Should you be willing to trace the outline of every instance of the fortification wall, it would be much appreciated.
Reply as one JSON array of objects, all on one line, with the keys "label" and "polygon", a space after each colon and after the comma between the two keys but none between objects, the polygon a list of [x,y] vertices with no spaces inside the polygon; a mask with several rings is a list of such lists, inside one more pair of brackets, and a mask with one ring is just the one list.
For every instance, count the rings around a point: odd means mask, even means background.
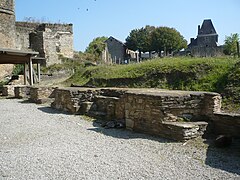
[{"label": "fortification wall", "polygon": [[47,65],[57,64],[61,63],[61,59],[58,57],[61,56],[72,58],[73,56],[73,35],[71,32],[55,31],[56,29],[53,30],[49,28],[45,28],[45,30],[43,33],[43,42],[44,46],[43,46],[47,59]]},{"label": "fortification wall", "polygon": [[15,20],[14,5],[14,1],[12,0],[1,0],[0,5],[0,37],[1,41],[0,42],[0,47],[5,48],[14,48],[15,46]]},{"label": "fortification wall", "polygon": [[225,55],[223,53],[223,48],[222,46],[214,47],[200,47],[196,46],[198,47],[192,47],[187,50],[188,51],[190,51],[192,56],[197,57],[217,57]]},{"label": "fortification wall", "polygon": [[20,49],[25,50],[30,48],[30,41],[29,37],[30,38],[29,34],[35,31],[35,30],[38,26],[38,24],[32,23],[20,22],[16,22],[16,45],[18,49]]},{"label": "fortification wall", "polygon": [[0,9],[4,10],[11,11],[14,13],[14,2],[15,4],[14,0],[1,0],[0,3]]},{"label": "fortification wall", "polygon": [[[0,3],[0,48],[15,48],[15,21],[14,4],[14,0],[1,0]],[[10,74],[12,74],[11,73],[13,69],[13,65],[0,65],[0,81],[2,81],[4,77]]]},{"label": "fortification wall", "polygon": [[30,48],[40,53],[40,56],[45,57],[46,59],[45,65],[48,66],[53,64],[57,64],[61,63],[61,61],[59,57],[59,55],[70,58],[74,57],[73,56],[73,31],[72,24],[48,24],[42,23],[20,22],[16,22],[17,39],[17,47],[21,49],[26,49]]}]

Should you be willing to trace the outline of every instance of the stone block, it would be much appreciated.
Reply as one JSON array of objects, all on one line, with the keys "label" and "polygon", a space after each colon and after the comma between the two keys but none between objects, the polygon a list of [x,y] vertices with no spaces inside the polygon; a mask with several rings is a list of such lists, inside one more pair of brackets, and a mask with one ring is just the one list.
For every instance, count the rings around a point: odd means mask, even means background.
[{"label": "stone block", "polygon": [[130,119],[126,119],[126,128],[130,130],[133,130],[134,126],[134,121]]},{"label": "stone block", "polygon": [[30,90],[30,101],[34,102],[38,104],[44,104],[42,103],[52,102],[54,97],[54,92],[55,94],[54,90],[57,88],[51,87],[31,87]]},{"label": "stone block", "polygon": [[15,96],[14,91],[14,89],[16,85],[4,85],[2,89],[2,95],[5,96]]},{"label": "stone block", "polygon": [[14,89],[14,91],[15,97],[20,99],[23,98],[29,98],[30,96],[30,86],[27,86],[23,85],[21,86],[16,86]]},{"label": "stone block", "polygon": [[83,102],[83,104],[82,102],[79,110],[79,113],[83,115],[86,114],[88,114],[91,109],[91,108],[93,104],[93,102]]}]

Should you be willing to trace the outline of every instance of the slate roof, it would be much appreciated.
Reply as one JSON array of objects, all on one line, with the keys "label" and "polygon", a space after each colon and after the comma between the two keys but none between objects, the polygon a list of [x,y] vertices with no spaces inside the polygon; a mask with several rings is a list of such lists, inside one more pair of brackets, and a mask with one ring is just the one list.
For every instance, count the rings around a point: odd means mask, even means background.
[{"label": "slate roof", "polygon": [[117,42],[123,46],[126,46],[124,43],[117,39],[111,36],[104,42],[111,41],[112,41],[112,40]]},{"label": "slate roof", "polygon": [[215,29],[211,20],[212,19],[207,19],[205,20],[204,20],[202,25],[200,29],[199,30],[198,35],[204,35],[213,34],[217,34],[216,30]]}]

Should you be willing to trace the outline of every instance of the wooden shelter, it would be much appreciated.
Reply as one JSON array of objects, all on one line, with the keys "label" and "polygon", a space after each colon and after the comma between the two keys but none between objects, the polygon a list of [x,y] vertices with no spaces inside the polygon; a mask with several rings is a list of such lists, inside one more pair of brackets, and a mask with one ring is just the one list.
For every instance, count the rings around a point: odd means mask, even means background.
[{"label": "wooden shelter", "polygon": [[27,66],[29,70],[29,84],[32,85],[33,85],[33,64],[37,64],[37,69],[38,79],[40,82],[40,67],[41,61],[45,60],[44,58],[40,58],[36,56],[40,53],[32,51],[26,51],[11,49],[4,49],[0,48],[0,64],[24,64],[24,83],[26,86],[27,82]]}]

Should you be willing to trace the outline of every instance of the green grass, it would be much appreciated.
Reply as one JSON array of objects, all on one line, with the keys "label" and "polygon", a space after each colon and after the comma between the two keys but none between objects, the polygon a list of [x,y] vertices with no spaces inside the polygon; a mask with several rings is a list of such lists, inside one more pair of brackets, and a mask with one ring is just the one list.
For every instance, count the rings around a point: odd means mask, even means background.
[{"label": "green grass", "polygon": [[107,86],[134,87],[152,87],[172,89],[188,90],[207,91],[215,91],[220,92],[227,83],[227,79],[229,75],[231,69],[233,68],[237,61],[236,59],[228,58],[161,58],[163,59],[158,59],[146,61],[137,64],[121,65],[115,65],[107,66],[102,65],[94,67],[89,67],[81,71],[77,71],[67,82],[69,84],[71,83],[81,85],[91,85],[101,87]]}]

